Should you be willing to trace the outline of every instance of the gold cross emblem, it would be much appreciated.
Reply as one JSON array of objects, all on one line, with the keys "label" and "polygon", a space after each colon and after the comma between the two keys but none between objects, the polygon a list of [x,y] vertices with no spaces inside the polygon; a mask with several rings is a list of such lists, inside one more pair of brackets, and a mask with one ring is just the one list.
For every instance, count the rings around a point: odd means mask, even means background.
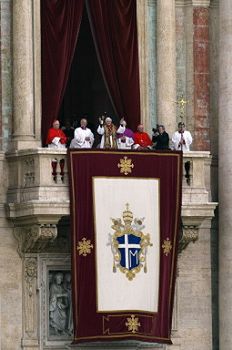
[{"label": "gold cross emblem", "polygon": [[77,251],[79,251],[79,255],[83,255],[84,257],[88,255],[86,254],[91,254],[91,249],[93,249],[93,244],[91,244],[91,240],[87,240],[86,238],[82,238],[82,240],[78,242]]},{"label": "gold cross emblem", "polygon": [[177,101],[175,101],[175,102],[179,108],[180,112],[180,117],[182,118],[184,117],[184,113],[185,107],[189,102],[188,100],[185,100],[183,95],[183,93]]},{"label": "gold cross emblem", "polygon": [[118,168],[120,169],[120,173],[124,173],[122,174],[127,175],[132,172],[133,167],[134,169],[134,164],[133,164],[131,159],[130,159],[125,156],[124,157],[123,159],[120,159],[120,163],[118,163]]},{"label": "gold cross emblem", "polygon": [[162,249],[163,247],[163,253],[167,256],[169,255],[172,248],[172,246],[171,242],[169,238],[165,238],[167,239],[163,241]]},{"label": "gold cross emblem", "polygon": [[127,322],[125,324],[127,327],[129,332],[130,330],[133,334],[134,333],[138,332],[138,330],[141,325],[139,321],[139,318],[137,317],[134,316],[136,315],[131,315],[131,317],[127,318]]}]

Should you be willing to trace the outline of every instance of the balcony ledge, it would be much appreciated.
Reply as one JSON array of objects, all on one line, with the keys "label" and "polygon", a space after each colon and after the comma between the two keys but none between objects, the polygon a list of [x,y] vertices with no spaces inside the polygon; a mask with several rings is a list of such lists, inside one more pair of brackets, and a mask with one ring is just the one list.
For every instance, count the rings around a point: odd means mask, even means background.
[{"label": "balcony ledge", "polygon": [[[6,153],[5,157],[8,167],[8,185],[6,209],[8,219],[12,220],[15,227],[22,228],[24,233],[28,231],[29,226],[33,227],[33,232],[37,232],[36,244],[45,239],[47,230],[44,226],[56,225],[62,217],[66,217],[70,215],[69,201],[69,186],[67,164],[67,150],[58,150],[43,148],[25,149]],[[211,202],[210,185],[210,169],[212,158],[209,152],[193,152],[184,153],[183,159],[182,200],[182,221],[186,231],[190,232],[195,232],[187,235],[188,239],[196,240],[196,231],[205,219],[211,219],[214,215],[214,211],[217,205],[215,202]],[[33,246],[32,241],[28,245],[28,238],[26,246]],[[56,231],[53,230],[53,239]],[[26,237],[29,233],[25,233]]]}]

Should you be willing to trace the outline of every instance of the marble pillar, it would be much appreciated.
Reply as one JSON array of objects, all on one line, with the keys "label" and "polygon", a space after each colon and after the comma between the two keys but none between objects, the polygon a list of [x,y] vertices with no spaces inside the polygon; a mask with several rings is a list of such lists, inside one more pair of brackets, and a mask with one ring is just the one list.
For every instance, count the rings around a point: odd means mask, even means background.
[{"label": "marble pillar", "polygon": [[224,131],[219,133],[219,224],[219,308],[220,350],[227,350],[232,349],[232,258],[232,241],[231,237],[232,231],[232,159],[231,155],[232,143],[232,52],[232,0],[220,0],[219,3],[219,90],[219,130]]},{"label": "marble pillar", "polygon": [[13,20],[13,123],[12,127],[13,131],[12,137],[13,143],[13,148],[19,149],[22,148],[31,148],[38,145],[36,141],[35,118],[35,101],[34,88],[35,84],[34,75],[34,42],[33,38],[34,32],[33,24],[34,16],[34,6],[38,1],[33,2],[30,0],[15,0],[12,2]]},{"label": "marble pillar", "polygon": [[184,117],[181,119],[180,117],[181,111],[178,105],[176,107],[177,122],[183,120],[185,123],[188,130],[193,134],[194,132],[194,121],[193,114],[194,116],[193,101],[194,86],[193,59],[193,7],[191,2],[183,0],[176,0],[176,63],[177,97],[179,100],[182,95],[189,102],[185,105],[184,112]]},{"label": "marble pillar", "polygon": [[209,114],[210,102],[209,97],[210,93],[209,76],[210,67],[209,64],[209,56],[210,52],[209,45],[209,7],[210,1],[193,1],[193,11],[193,38],[194,68],[194,140],[194,149],[200,151],[206,151],[210,150],[209,125]]},{"label": "marble pillar", "polygon": [[175,0],[157,0],[157,108],[158,122],[165,125],[166,129],[171,136],[176,128],[176,103],[175,105],[176,97],[176,46],[175,23]]},{"label": "marble pillar", "polygon": [[157,124],[156,107],[156,0],[137,0],[137,20],[138,42],[139,65],[140,81],[140,89],[141,121],[144,125],[145,129],[148,133],[151,133],[151,129]]}]

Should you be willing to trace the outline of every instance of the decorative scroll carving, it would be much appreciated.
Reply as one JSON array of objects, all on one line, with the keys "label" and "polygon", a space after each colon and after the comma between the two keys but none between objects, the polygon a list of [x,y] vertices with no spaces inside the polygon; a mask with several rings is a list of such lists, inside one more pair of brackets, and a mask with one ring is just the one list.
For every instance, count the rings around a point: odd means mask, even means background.
[{"label": "decorative scroll carving", "polygon": [[179,242],[178,252],[180,253],[187,247],[190,242],[194,242],[193,243],[197,240],[199,236],[198,231],[198,226],[190,225],[183,225],[181,235]]},{"label": "decorative scroll carving", "polygon": [[33,185],[34,185],[35,179],[34,161],[34,159],[32,158],[28,158],[24,160],[24,187],[29,187]]},{"label": "decorative scroll carving", "polygon": [[16,228],[14,232],[15,236],[18,241],[19,245],[18,249],[20,256],[22,253],[33,252],[39,252],[43,250],[47,244],[51,242],[56,239],[57,235],[57,226],[53,224],[39,224],[37,225],[33,225],[29,227],[17,228]]},{"label": "decorative scroll carving", "polygon": [[38,323],[37,325],[38,318],[37,309],[38,311],[37,298],[37,258],[32,256],[24,258],[24,284],[23,303],[24,307],[23,308],[23,312],[24,332],[22,342],[23,348],[29,345],[32,347],[37,349],[38,343]]}]

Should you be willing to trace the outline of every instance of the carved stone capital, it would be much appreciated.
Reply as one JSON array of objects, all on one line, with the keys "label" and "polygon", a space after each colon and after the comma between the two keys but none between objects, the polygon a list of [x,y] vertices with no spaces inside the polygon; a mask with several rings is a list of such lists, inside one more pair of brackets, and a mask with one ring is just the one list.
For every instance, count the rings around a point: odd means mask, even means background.
[{"label": "carved stone capital", "polygon": [[33,252],[40,252],[45,248],[47,244],[56,239],[57,235],[57,226],[54,224],[35,224],[35,225],[17,228],[14,230],[15,236],[18,241],[19,246],[18,247],[19,253],[20,255],[24,253]]},{"label": "carved stone capital", "polygon": [[180,237],[178,249],[178,253],[180,253],[187,247],[190,242],[194,242],[193,243],[198,239],[199,235],[198,230],[199,230],[198,226],[190,225],[183,225],[181,233],[181,237]]}]

